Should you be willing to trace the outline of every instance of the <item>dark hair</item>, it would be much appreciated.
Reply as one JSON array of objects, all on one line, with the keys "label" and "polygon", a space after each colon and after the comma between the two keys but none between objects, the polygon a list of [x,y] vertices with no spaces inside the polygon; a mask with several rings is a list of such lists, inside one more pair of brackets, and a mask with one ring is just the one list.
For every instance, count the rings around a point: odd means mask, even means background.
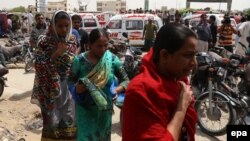
[{"label": "dark hair", "polygon": [[65,12],[61,12],[57,13],[55,17],[55,21],[54,21],[56,25],[56,22],[60,19],[69,19],[70,21],[69,17],[70,18],[68,14]]},{"label": "dark hair", "polygon": [[242,17],[240,21],[242,23],[246,21],[246,18],[244,17]]},{"label": "dark hair", "polygon": [[43,14],[39,13],[38,12],[35,16],[35,19],[40,16],[45,16]]},{"label": "dark hair", "polygon": [[200,18],[205,17],[203,16],[207,16],[208,15],[204,13],[202,14],[201,14]]},{"label": "dark hair", "polygon": [[103,36],[104,36],[108,38],[109,37],[108,34],[104,29],[100,28],[95,28],[97,29],[94,29],[90,32],[89,37],[89,41],[92,45],[94,43]]},{"label": "dark hair", "polygon": [[82,21],[82,19],[80,15],[75,14],[71,17],[72,21],[74,20],[78,20]]},{"label": "dark hair", "polygon": [[246,20],[249,21],[250,21],[250,15],[246,15]]},{"label": "dark hair", "polygon": [[175,17],[181,17],[181,14],[178,12],[176,12],[175,15]]},{"label": "dark hair", "polygon": [[230,18],[231,17],[227,16],[223,18],[225,19],[224,20],[223,23],[226,24],[230,24],[231,22]]},{"label": "dark hair", "polygon": [[215,21],[216,19],[217,18],[213,15],[212,14],[209,18],[210,20]]},{"label": "dark hair", "polygon": [[197,35],[190,29],[187,27],[180,24],[172,23],[171,23],[161,27],[158,33],[157,32],[155,43],[153,49],[153,58],[156,64],[158,62],[159,58],[159,54],[162,49],[166,49],[168,52],[172,54],[179,50],[184,44],[188,37],[193,37],[197,39]]}]

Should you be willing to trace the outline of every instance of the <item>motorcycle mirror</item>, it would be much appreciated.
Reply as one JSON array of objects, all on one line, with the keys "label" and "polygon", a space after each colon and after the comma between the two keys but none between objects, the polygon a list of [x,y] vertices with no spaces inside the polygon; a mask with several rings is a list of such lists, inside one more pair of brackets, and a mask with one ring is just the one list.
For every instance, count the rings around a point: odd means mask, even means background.
[{"label": "motorcycle mirror", "polygon": [[112,39],[110,39],[109,42],[110,44],[114,44],[114,40]]},{"label": "motorcycle mirror", "polygon": [[128,38],[128,34],[124,32],[122,34],[123,37]]}]

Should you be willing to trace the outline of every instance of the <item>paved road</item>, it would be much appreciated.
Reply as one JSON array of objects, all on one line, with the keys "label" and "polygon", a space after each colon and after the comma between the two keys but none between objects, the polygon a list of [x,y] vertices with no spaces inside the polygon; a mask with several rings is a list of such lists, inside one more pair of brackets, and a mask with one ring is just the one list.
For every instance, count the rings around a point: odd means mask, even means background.
[{"label": "paved road", "polygon": [[[24,70],[22,69],[10,69],[10,71],[8,75],[7,76],[8,80],[7,83],[8,87],[5,88],[4,95],[3,97],[10,97],[14,95],[16,96],[20,94],[27,93],[26,96],[27,99],[29,99],[30,94],[33,83],[34,76],[34,72],[28,73],[24,73]],[[115,113],[113,116],[113,122],[112,137],[112,141],[121,141],[121,136],[119,118],[119,109],[115,107]],[[198,141],[209,141],[214,140],[212,141],[217,141],[221,140],[222,141],[226,141],[226,135],[217,137],[211,137],[203,133],[198,129],[197,128],[196,139]],[[31,138],[36,138],[38,139],[40,135],[40,132],[37,132],[39,133],[35,135],[27,138],[26,140],[31,141],[35,141],[33,140],[27,140]],[[29,102],[29,100],[25,100],[27,101],[25,102]]]}]

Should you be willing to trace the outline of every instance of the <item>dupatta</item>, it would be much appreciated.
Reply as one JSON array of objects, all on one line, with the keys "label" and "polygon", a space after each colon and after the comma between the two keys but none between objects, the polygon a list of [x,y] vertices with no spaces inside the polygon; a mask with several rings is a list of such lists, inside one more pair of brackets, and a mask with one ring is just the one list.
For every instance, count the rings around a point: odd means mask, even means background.
[{"label": "dupatta", "polygon": [[104,54],[102,58],[100,60],[95,66],[85,77],[87,78],[99,88],[101,89],[104,88],[108,81],[109,76],[111,72],[112,62],[112,54],[111,52],[107,50]]},{"label": "dupatta", "polygon": [[81,78],[80,79],[82,83],[86,86],[88,91],[95,102],[99,110],[107,110],[109,107],[107,96],[102,90],[106,85],[108,81],[112,66],[112,53],[108,51],[106,51],[103,56],[95,66],[85,77]]}]

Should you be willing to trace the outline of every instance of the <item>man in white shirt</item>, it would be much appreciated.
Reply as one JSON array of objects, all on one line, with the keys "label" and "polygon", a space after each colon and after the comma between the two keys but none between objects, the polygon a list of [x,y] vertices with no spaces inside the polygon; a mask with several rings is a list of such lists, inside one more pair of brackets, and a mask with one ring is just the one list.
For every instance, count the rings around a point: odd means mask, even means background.
[{"label": "man in white shirt", "polygon": [[239,41],[236,47],[236,54],[242,55],[245,56],[245,54],[249,47],[249,42],[247,41],[247,37],[249,37],[250,35],[250,15],[247,15],[247,21],[241,24],[238,30],[239,36],[240,36]]},{"label": "man in white shirt", "polygon": [[[31,10],[27,15],[29,26],[29,31],[31,29],[33,22],[34,18]],[[30,31],[29,32],[30,34]]]}]

